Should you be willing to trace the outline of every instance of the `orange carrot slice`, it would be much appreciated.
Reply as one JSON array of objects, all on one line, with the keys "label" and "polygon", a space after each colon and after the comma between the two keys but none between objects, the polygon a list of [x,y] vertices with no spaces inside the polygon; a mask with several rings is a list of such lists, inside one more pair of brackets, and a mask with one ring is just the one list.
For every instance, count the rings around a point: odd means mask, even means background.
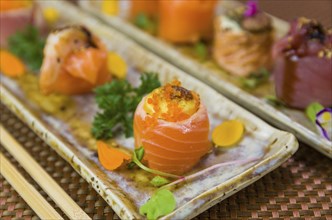
[{"label": "orange carrot slice", "polygon": [[223,147],[228,147],[234,145],[240,141],[244,133],[244,127],[243,123],[237,120],[230,120],[224,122],[215,128],[212,133],[212,139],[214,143],[218,146]]},{"label": "orange carrot slice", "polygon": [[25,72],[25,66],[21,60],[17,57],[8,51],[4,50],[0,50],[0,72],[1,72],[6,75],[12,77],[17,77],[23,75]]},{"label": "orange carrot slice", "polygon": [[131,158],[131,156],[115,148],[110,147],[105,143],[101,141],[97,141],[98,155],[99,160],[103,167],[108,170],[114,170],[118,168],[122,165],[125,160],[130,160]]}]

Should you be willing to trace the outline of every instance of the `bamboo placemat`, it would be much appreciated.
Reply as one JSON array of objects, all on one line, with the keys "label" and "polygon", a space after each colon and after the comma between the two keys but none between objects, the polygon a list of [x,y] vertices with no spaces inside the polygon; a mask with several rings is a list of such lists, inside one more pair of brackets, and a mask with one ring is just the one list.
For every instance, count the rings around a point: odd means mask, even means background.
[{"label": "bamboo placemat", "polygon": [[[290,159],[280,167],[253,184],[229,198],[221,202],[203,213],[194,219],[246,219],[250,218],[255,219],[332,219],[332,160],[331,160],[308,147],[302,144],[298,152]],[[84,179],[79,176],[70,165],[59,156],[22,122],[5,107],[1,103],[0,108],[0,120],[3,125],[18,141],[73,199],[86,213],[94,219],[120,219],[106,203],[88,184]],[[36,215],[1,175],[0,178],[0,219],[38,219]],[[63,213],[42,190],[29,176],[12,156],[0,145],[0,150],[16,167],[21,173],[51,204],[59,213],[65,217]]]}]

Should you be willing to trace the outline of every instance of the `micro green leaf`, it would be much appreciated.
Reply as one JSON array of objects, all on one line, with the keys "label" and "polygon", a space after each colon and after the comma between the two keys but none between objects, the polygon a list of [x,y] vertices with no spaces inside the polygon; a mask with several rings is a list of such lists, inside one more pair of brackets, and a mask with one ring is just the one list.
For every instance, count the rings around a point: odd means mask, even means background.
[{"label": "micro green leaf", "polygon": [[325,108],[321,105],[321,104],[317,102],[314,102],[312,103],[307,107],[305,111],[306,113],[306,115],[312,123],[315,123],[316,119],[316,114],[323,109]]},{"label": "micro green leaf", "polygon": [[145,13],[141,13],[139,14],[135,17],[134,24],[138,27],[143,29],[147,29],[149,26],[151,21],[150,20],[147,15],[143,14]]},{"label": "micro green leaf", "polygon": [[205,60],[208,54],[207,46],[202,42],[199,42],[194,45],[194,49],[195,53],[200,60]]},{"label": "micro green leaf", "polygon": [[162,186],[169,183],[169,179],[168,181],[166,178],[159,176],[155,176],[150,182],[153,186],[158,187]]},{"label": "micro green leaf", "polygon": [[145,30],[149,32],[154,33],[156,30],[156,25],[157,27],[156,21],[145,14],[143,13],[141,13],[137,15],[134,20],[134,24],[139,28],[143,30]]},{"label": "micro green leaf", "polygon": [[267,81],[270,75],[270,72],[264,68],[262,68],[257,71],[252,73],[248,76],[244,78],[241,78],[240,81],[243,87],[247,89],[253,89]]},{"label": "micro green leaf", "polygon": [[159,190],[142,206],[141,206],[139,211],[141,215],[146,215],[148,220],[153,219],[157,219],[158,217],[166,215],[170,213],[174,210],[176,206],[176,202],[174,196],[172,192],[166,189],[161,189],[163,190]]},{"label": "micro green leaf", "polygon": [[142,161],[143,157],[144,157],[145,151],[143,146],[140,147],[136,149],[135,148],[135,153],[138,160],[141,161]]},{"label": "micro green leaf", "polygon": [[268,95],[263,98],[268,102],[266,103],[268,103],[273,106],[277,107],[281,107],[286,105],[285,104],[275,96],[273,95]]},{"label": "micro green leaf", "polygon": [[[142,146],[134,150],[134,153],[136,157],[139,161],[143,161],[142,160],[144,156],[145,150],[144,152],[144,147]],[[136,166],[136,163],[132,161],[128,164],[127,168],[128,167],[130,169],[131,169]]]},{"label": "micro green leaf", "polygon": [[[132,158],[132,162],[133,162],[139,167],[147,172],[157,175],[164,176],[172,178],[176,178],[177,179],[182,177],[177,175],[167,173],[160,171],[151,169],[142,164],[140,160],[137,157],[136,151],[134,151]],[[141,147],[141,148],[145,149],[142,147]]]}]

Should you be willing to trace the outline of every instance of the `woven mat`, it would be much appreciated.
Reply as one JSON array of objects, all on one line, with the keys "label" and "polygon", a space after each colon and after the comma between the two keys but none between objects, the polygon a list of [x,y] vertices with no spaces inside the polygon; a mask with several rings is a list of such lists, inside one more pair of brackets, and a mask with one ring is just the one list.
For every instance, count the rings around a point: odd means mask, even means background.
[{"label": "woven mat", "polygon": [[[257,219],[303,219],[307,218],[316,219],[332,219],[332,160],[331,160],[308,147],[301,144],[299,151],[290,159],[280,167],[253,184],[229,198],[216,205],[195,218],[196,220],[201,219],[246,219],[250,218]],[[5,107],[1,103],[0,108],[1,117],[0,120],[3,125],[25,148],[37,161],[73,199],[86,213],[94,219],[119,219],[118,217],[102,198],[91,188],[85,180],[78,175],[70,165],[59,156],[54,150],[49,147],[34,133]],[[26,203],[1,175],[0,177],[0,219],[38,219],[36,215]],[[24,176],[51,204],[59,213],[65,217],[63,213],[4,148],[0,145],[0,150],[16,167]]]}]

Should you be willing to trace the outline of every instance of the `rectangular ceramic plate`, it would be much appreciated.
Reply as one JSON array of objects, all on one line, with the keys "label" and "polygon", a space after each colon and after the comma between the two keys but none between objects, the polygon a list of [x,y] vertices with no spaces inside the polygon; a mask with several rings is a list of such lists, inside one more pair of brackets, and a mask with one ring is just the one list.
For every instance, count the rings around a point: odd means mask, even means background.
[{"label": "rectangular ceramic plate", "polygon": [[[295,134],[298,139],[308,144],[317,150],[331,158],[332,158],[332,143],[320,135],[317,131],[315,126],[308,120],[303,111],[296,110],[283,107],[277,108],[270,105],[263,99],[267,95],[274,95],[273,83],[270,82],[258,87],[257,89],[249,91],[241,88],[239,78],[230,75],[215,64],[211,59],[203,62],[199,60],[192,55],[193,47],[187,46],[174,46],[142,31],[124,19],[113,16],[109,16],[101,12],[100,7],[100,1],[94,1],[82,0],[79,2],[81,7],[97,16],[114,28],[122,32],[158,55],[180,68],[206,83],[221,93],[235,102],[245,107],[269,122],[274,125]],[[273,17],[273,24],[276,30],[276,38],[283,36],[288,30],[288,25],[286,22]],[[225,8],[235,7],[238,3],[234,1],[221,1],[218,5],[217,14]],[[122,8],[128,9],[128,4]]]},{"label": "rectangular ceramic plate", "polygon": [[[205,157],[186,175],[199,174],[197,178],[177,185],[171,189],[175,196],[176,202],[176,210],[162,218],[169,219],[177,219],[192,218],[217,203],[257,180],[280,165],[292,155],[298,149],[298,143],[293,135],[276,129],[224,97],[211,88],[144,49],[128,38],[109,27],[102,25],[96,20],[66,2],[58,1],[42,1],[42,7],[52,7],[58,10],[61,17],[61,24],[83,24],[103,40],[109,50],[115,51],[125,58],[130,67],[128,78],[131,82],[135,83],[140,75],[138,71],[149,71],[158,72],[161,82],[164,83],[176,78],[183,82],[183,86],[198,92],[202,100],[207,107],[211,124],[211,129],[224,120],[233,119],[241,120],[245,126],[245,134],[241,142],[232,148],[222,149],[215,149]],[[18,80],[14,80],[1,75],[1,100],[66,160],[70,163],[83,178],[89,182],[122,219],[135,219],[144,218],[139,213],[139,207],[145,203],[157,189],[149,184],[153,176],[140,169],[130,170],[125,168],[115,171],[107,171],[99,163],[95,149],[95,141],[90,134],[91,122],[97,108],[94,102],[93,94],[76,96],[71,97],[58,95],[44,96],[39,93],[36,75],[28,74]],[[130,151],[134,149],[133,138],[117,137],[115,142]]]}]

